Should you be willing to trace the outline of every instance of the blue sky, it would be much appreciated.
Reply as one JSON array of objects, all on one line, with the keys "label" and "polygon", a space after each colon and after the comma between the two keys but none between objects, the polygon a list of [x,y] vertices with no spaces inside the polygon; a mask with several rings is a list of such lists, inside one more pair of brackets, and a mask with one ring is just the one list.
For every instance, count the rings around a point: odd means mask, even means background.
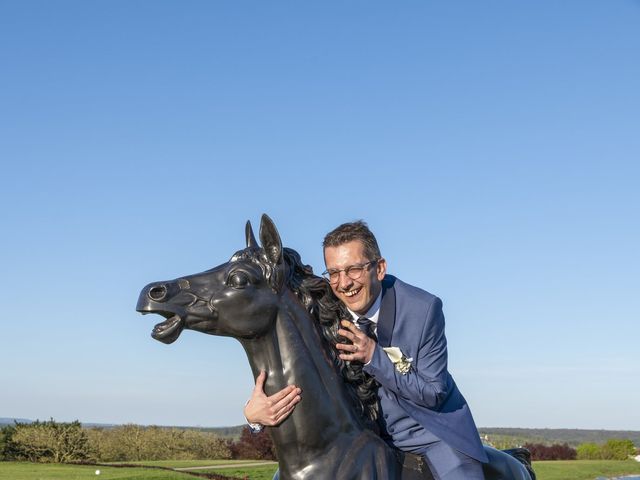
[{"label": "blue sky", "polygon": [[275,220],[285,244],[296,249],[318,273],[323,270],[320,240],[336,224],[363,217],[376,234],[392,274],[439,295],[444,300],[451,369],[480,426],[640,429],[640,418],[632,412],[640,402],[640,263],[639,246],[640,118],[640,2],[628,0],[388,2],[22,1],[0,2],[0,41],[1,277],[0,416],[101,422],[217,426],[243,423],[242,408],[253,382],[243,350],[235,340],[186,332],[170,347],[152,340],[148,334],[159,319],[135,313],[138,292],[147,283],[201,271],[225,261],[242,246],[244,222],[266,212]]}]

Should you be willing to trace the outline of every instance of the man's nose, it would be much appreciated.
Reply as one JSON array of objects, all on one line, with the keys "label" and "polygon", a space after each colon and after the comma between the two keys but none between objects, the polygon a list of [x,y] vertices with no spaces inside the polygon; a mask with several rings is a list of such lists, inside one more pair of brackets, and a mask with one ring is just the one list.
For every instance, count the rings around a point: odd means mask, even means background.
[{"label": "man's nose", "polygon": [[346,289],[352,285],[353,283],[353,279],[352,279],[347,275],[345,271],[340,271],[339,274],[339,285],[341,289]]}]

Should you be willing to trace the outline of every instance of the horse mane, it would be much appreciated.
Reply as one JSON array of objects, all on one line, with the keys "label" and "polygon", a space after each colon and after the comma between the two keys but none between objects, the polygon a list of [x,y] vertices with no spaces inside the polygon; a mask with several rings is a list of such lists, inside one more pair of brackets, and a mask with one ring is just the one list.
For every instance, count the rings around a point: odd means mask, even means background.
[{"label": "horse mane", "polygon": [[313,274],[312,267],[303,263],[299,254],[293,249],[286,247],[283,250],[283,257],[287,266],[284,281],[288,288],[292,290],[311,316],[315,319],[325,345],[325,349],[342,376],[355,409],[367,427],[377,431],[378,406],[375,380],[363,370],[363,364],[359,362],[345,362],[339,358],[335,345],[347,341],[337,333],[342,319],[351,319],[351,315],[344,305],[334,294],[327,280]]}]

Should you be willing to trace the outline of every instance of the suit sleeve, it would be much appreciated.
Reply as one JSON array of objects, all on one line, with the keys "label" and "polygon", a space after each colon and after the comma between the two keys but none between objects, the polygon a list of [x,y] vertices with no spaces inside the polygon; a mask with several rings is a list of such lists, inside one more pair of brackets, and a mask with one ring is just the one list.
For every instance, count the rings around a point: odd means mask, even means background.
[{"label": "suit sleeve", "polygon": [[[416,318],[415,322],[424,322],[417,354],[413,360],[411,370],[405,375],[399,373],[380,345],[377,345],[370,363],[365,366],[364,370],[375,378],[382,386],[419,405],[432,409],[438,409],[448,394],[447,345],[444,330],[444,318],[441,299],[436,298],[431,304],[426,316],[422,319]],[[397,345],[404,352],[408,351],[401,345]]]}]

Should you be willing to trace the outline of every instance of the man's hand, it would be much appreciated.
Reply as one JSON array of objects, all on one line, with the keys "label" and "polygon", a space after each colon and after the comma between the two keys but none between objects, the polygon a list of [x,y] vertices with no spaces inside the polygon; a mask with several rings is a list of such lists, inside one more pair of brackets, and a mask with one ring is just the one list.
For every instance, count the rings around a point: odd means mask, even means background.
[{"label": "man's hand", "polygon": [[292,384],[288,386],[271,396],[267,396],[264,392],[264,384],[267,375],[265,371],[261,371],[256,380],[256,384],[251,397],[246,405],[244,409],[244,414],[249,423],[256,423],[267,426],[275,426],[279,424],[290,415],[294,407],[300,400],[301,389]]},{"label": "man's hand", "polygon": [[339,354],[339,358],[346,361],[358,361],[364,364],[369,363],[375,350],[376,342],[359,329],[352,321],[341,320],[342,328],[338,330],[338,334],[350,340],[353,345],[339,343],[335,345],[342,353]]}]

